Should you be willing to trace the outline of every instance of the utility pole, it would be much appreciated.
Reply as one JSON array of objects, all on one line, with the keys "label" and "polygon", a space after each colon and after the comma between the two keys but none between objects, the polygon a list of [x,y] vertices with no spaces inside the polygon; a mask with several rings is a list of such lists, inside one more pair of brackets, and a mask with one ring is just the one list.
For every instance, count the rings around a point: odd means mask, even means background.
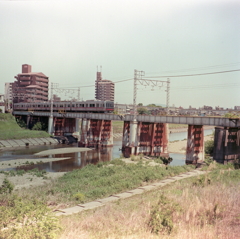
[{"label": "utility pole", "polygon": [[53,83],[52,81],[51,86],[51,95],[50,110],[50,115],[48,125],[48,132],[49,134],[53,134],[53,91],[54,87],[56,88],[58,87],[58,83]]},{"label": "utility pole", "polygon": [[137,102],[136,104],[137,96],[137,82],[142,80],[142,75],[143,77],[145,73],[143,72],[145,71],[137,71],[135,68],[134,73],[134,92],[133,97],[134,95],[133,100],[133,107],[134,121],[137,121]]},{"label": "utility pole", "polygon": [[169,113],[169,107],[170,93],[170,80],[168,77],[167,82],[167,91],[166,89],[167,94],[167,98],[166,102],[167,108],[167,116]]},{"label": "utility pole", "polygon": [[80,101],[80,87],[78,87],[78,101]]}]

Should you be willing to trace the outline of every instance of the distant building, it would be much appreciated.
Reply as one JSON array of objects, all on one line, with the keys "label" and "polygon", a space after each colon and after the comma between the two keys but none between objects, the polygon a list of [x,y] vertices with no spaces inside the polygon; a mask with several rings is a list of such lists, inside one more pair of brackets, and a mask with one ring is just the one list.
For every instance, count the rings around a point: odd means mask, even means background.
[{"label": "distant building", "polygon": [[13,83],[12,88],[13,101],[14,103],[21,102],[37,102],[48,101],[48,95],[49,81],[47,76],[40,72],[35,73],[31,71],[31,65],[26,64],[22,65],[22,73],[21,73],[14,77],[18,80]]},{"label": "distant building", "polygon": [[205,104],[203,108],[205,110],[213,110],[213,107],[209,106],[205,106]]},{"label": "distant building", "polygon": [[102,78],[102,74],[101,72],[97,72],[97,77],[95,83],[95,98],[99,100],[105,100],[114,101],[114,88],[115,86],[113,82],[109,80],[103,80]]},{"label": "distant building", "polygon": [[0,92],[0,113],[5,113],[5,107],[4,98],[4,94],[1,94]]},{"label": "distant building", "polygon": [[11,105],[13,100],[12,89],[13,83],[5,83],[5,93],[4,97],[6,104],[6,106],[7,110],[11,109]]},{"label": "distant building", "polygon": [[240,106],[234,106],[234,110],[240,110]]}]

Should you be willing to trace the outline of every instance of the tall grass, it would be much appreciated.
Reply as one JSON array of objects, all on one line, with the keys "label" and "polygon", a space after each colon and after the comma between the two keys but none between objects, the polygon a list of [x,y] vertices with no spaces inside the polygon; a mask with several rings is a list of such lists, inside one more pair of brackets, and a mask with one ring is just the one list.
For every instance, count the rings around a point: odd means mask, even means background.
[{"label": "tall grass", "polygon": [[[61,218],[61,222],[64,226],[64,230],[60,238],[156,238],[161,238],[202,239],[212,239],[216,238],[225,239],[235,239],[239,238],[240,232],[240,186],[239,182],[240,170],[217,170],[207,175],[196,178],[179,181],[174,184],[167,186],[160,191],[149,192],[142,195],[137,195],[131,198],[114,203],[95,211],[91,211],[67,217]],[[173,227],[169,234],[163,232],[154,233],[149,223],[152,219],[152,210],[155,209],[161,199],[163,194],[165,199],[169,200],[169,210],[173,204],[178,205],[179,209],[171,212],[171,219],[173,223]],[[205,183],[201,184],[196,184],[202,177]],[[163,210],[160,203],[159,211]],[[168,204],[164,204],[166,208],[167,211]]]}]

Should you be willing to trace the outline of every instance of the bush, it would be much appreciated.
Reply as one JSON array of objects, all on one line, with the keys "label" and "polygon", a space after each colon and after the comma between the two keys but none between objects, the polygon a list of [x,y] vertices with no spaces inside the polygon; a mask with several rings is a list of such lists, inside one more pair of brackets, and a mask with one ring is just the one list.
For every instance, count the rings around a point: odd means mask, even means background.
[{"label": "bush", "polygon": [[40,202],[36,200],[30,200],[18,198],[14,196],[6,202],[0,202],[0,238],[10,239],[15,238],[46,238],[50,239],[52,238],[56,238],[58,231],[59,233],[60,228],[58,220],[47,207],[47,206]]},{"label": "bush", "polygon": [[25,122],[23,120],[16,118],[16,121],[18,125],[22,128],[27,128],[27,126]]},{"label": "bush", "polygon": [[174,226],[173,221],[173,216],[174,212],[180,211],[180,209],[179,205],[173,202],[165,196],[161,195],[159,200],[157,204],[152,209],[150,215],[150,219],[148,225],[151,229],[152,234],[153,233],[160,234],[158,233],[165,234],[170,234],[173,230]]},{"label": "bush", "polygon": [[81,202],[79,203],[83,203],[85,199],[85,198],[84,194],[77,192],[79,193],[74,194],[73,197],[75,200]]},{"label": "bush", "polygon": [[38,130],[39,131],[48,129],[47,128],[47,127],[44,123],[38,122],[32,127],[32,130]]},{"label": "bush", "polygon": [[212,155],[213,154],[214,146],[214,141],[210,140],[209,140],[205,142],[205,154]]},{"label": "bush", "polygon": [[9,180],[5,178],[1,187],[0,188],[0,194],[4,194],[11,193],[14,188],[14,186]]}]

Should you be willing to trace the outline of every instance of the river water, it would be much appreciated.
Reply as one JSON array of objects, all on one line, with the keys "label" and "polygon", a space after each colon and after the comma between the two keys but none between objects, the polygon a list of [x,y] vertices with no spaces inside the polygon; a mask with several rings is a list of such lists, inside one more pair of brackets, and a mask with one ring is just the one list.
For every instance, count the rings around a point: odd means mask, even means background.
[{"label": "river water", "polygon": [[[24,169],[31,169],[36,168],[50,172],[72,171],[72,170],[81,168],[90,163],[95,164],[99,162],[109,161],[113,159],[118,158],[121,156],[122,139],[121,138],[117,139],[114,139],[114,146],[106,148],[98,149],[92,149],[91,151],[74,153],[62,154],[57,154],[46,157],[56,158],[69,157],[69,159],[41,164],[37,165],[33,165],[25,166]],[[44,150],[51,149],[66,147],[77,147],[77,143],[70,145],[65,145],[60,144],[54,145],[47,145],[24,147],[20,147],[17,149],[12,149],[0,151],[0,163],[2,161],[18,159],[25,159],[30,162],[37,158],[40,162],[39,157],[32,155]],[[171,164],[172,166],[183,165],[185,164],[185,154],[171,153],[168,155],[174,159]],[[169,141],[182,140],[187,138],[187,132],[171,133],[169,136]],[[213,130],[209,129],[204,131],[204,135],[212,134]]]}]

